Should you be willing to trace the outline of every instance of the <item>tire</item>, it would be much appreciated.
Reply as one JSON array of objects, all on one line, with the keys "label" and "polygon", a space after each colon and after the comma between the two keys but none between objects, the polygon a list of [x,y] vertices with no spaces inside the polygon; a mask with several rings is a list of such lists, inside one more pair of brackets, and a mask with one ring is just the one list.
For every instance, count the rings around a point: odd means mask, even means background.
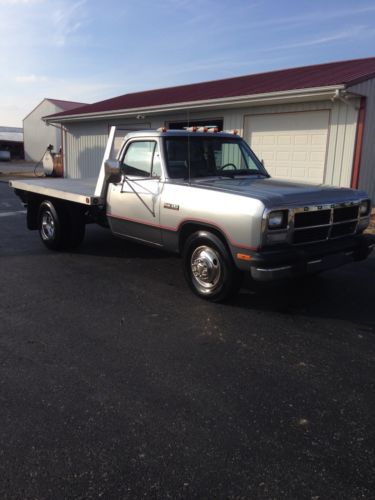
[{"label": "tire", "polygon": [[41,239],[45,246],[51,250],[68,250],[76,248],[83,240],[85,232],[85,225],[78,213],[76,218],[74,212],[70,212],[63,207],[56,204],[49,200],[45,200],[40,204],[38,215],[38,228]]},{"label": "tire", "polygon": [[241,286],[242,280],[242,273],[235,266],[228,250],[222,240],[214,234],[208,231],[198,231],[189,236],[183,248],[183,265],[185,278],[192,291],[201,298],[215,302],[219,302],[229,298],[237,293]]}]

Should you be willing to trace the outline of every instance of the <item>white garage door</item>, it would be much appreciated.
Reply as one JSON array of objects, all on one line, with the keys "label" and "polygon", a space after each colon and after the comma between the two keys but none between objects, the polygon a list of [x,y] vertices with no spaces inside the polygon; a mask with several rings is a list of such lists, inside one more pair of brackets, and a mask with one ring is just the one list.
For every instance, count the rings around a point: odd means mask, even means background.
[{"label": "white garage door", "polygon": [[264,160],[264,164],[272,177],[315,183],[320,183],[324,181],[324,175],[329,119],[329,111],[308,111],[304,112],[271,114],[246,116],[245,121],[245,129],[246,139],[259,158]]}]

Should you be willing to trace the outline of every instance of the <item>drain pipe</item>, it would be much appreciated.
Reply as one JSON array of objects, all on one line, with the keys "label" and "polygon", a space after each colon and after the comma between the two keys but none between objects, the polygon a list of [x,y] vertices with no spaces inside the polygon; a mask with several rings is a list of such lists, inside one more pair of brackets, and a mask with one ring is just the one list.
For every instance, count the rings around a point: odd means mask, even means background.
[{"label": "drain pipe", "polygon": [[366,114],[366,97],[362,96],[361,98],[359,111],[358,114],[356,135],[354,153],[352,172],[351,185],[352,188],[358,189],[359,183],[361,161],[364,133]]}]

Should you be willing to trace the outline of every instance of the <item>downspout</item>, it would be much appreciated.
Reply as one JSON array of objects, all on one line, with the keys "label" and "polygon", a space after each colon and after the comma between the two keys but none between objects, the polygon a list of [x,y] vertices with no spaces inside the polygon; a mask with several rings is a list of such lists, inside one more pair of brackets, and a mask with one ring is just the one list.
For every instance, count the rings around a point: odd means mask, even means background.
[{"label": "downspout", "polygon": [[358,189],[360,172],[360,167],[363,141],[365,121],[366,107],[366,97],[362,96],[360,102],[360,107],[358,113],[357,126],[355,144],[353,164],[352,172],[351,187],[357,189]]}]

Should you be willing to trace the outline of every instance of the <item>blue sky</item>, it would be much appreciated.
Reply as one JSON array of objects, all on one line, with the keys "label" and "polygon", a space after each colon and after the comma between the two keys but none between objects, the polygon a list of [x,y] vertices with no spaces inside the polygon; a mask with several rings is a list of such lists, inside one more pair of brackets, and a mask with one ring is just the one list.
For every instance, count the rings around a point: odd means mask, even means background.
[{"label": "blue sky", "polygon": [[0,125],[22,126],[22,118],[45,97],[81,101],[89,103],[130,92],[254,73],[277,69],[345,59],[375,56],[375,1],[317,0],[313,1],[236,0],[35,0],[0,0]]}]

